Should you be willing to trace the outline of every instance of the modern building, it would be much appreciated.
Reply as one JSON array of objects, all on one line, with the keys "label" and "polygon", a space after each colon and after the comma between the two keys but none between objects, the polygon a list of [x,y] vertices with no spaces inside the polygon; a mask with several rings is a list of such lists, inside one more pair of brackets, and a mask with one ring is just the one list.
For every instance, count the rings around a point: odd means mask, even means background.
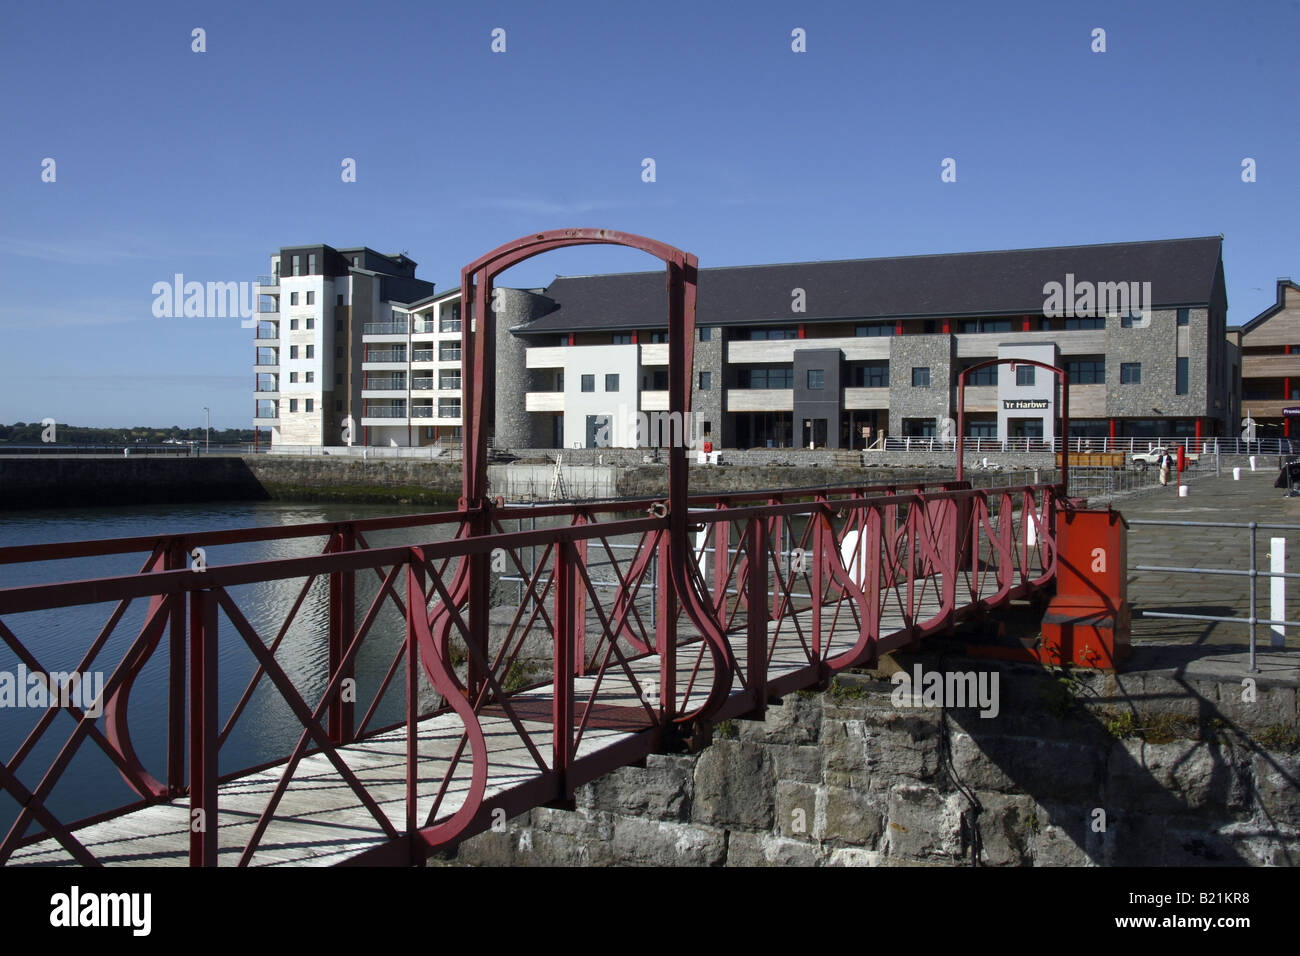
[{"label": "modern building", "polygon": [[[1287,277],[1277,279],[1276,303],[1238,328],[1230,331],[1230,340],[1235,339],[1241,350],[1242,413],[1255,420],[1257,437],[1291,437],[1293,415],[1300,412],[1300,286]],[[1291,415],[1284,414],[1290,407],[1297,411]]]},{"label": "modern building", "polygon": [[260,439],[275,445],[338,445],[348,443],[344,428],[351,418],[354,440],[359,443],[364,411],[363,385],[368,363],[364,362],[368,349],[385,339],[378,331],[393,326],[393,305],[429,299],[435,289],[432,283],[415,278],[416,263],[404,255],[386,256],[365,247],[337,249],[324,245],[283,248],[271,257],[271,275],[259,278],[256,336],[254,424]]},{"label": "modern building", "polygon": [[[965,368],[992,358],[1030,358],[1069,370],[1071,436],[1211,436],[1231,434],[1238,413],[1237,350],[1226,338],[1226,297],[1219,237],[957,254],[700,269],[692,406],[719,447],[792,446],[861,447],[881,436],[938,435],[946,418],[956,419],[957,375]],[[610,418],[615,445],[629,444],[626,413],[667,408],[666,292],[661,272],[557,278],[543,293],[556,307],[511,330],[528,344],[524,367],[514,371],[496,401],[524,406],[550,447],[590,446]],[[987,437],[1051,438],[1059,433],[1059,395],[1045,370],[1024,364],[974,372],[966,390],[967,433]]]},{"label": "modern building", "polygon": [[[1094,437],[1220,436],[1234,434],[1239,413],[1239,350],[1227,331],[1221,237],[955,254],[700,269],[692,401],[696,429],[719,447],[863,447],[883,436],[939,436],[957,414],[957,381],[961,370],[993,358],[1033,360],[1069,370],[1070,435]],[[496,354],[485,387],[498,448],[632,447],[658,442],[637,426],[668,407],[667,303],[663,272],[558,277],[543,290],[500,289],[496,311]],[[431,284],[414,279],[414,262],[369,251],[311,247],[315,251],[285,248],[273,262],[337,271],[312,279],[312,289],[347,303],[364,277],[366,306],[321,319],[340,339],[315,342],[335,364],[313,368],[315,382],[298,379],[279,401],[277,443],[317,443],[351,413],[360,424],[357,444],[414,445],[458,440],[462,421],[460,290],[435,295]],[[965,389],[967,434],[973,437],[1048,439],[1060,434],[1060,397],[1054,374],[1022,362],[972,372]],[[309,396],[319,423],[298,423]],[[300,391],[333,380],[336,393]],[[296,413],[284,411],[290,394],[302,403]],[[299,344],[291,330],[280,346]]]}]

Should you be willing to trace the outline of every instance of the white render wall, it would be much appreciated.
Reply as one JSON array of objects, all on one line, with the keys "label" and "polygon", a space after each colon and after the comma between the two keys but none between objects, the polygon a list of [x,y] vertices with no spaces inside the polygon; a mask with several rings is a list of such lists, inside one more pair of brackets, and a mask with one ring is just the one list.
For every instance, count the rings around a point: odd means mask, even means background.
[{"label": "white render wall", "polygon": [[[564,348],[564,448],[587,447],[587,416],[611,416],[610,447],[637,447],[637,413],[640,407],[640,375],[639,348],[635,343],[603,346],[570,346]],[[620,391],[613,393],[604,390],[607,374],[618,374]],[[581,392],[581,379],[584,374],[594,376],[594,392]]]},{"label": "white render wall", "polygon": [[[1042,423],[1044,440],[1052,440],[1055,436],[1057,378],[1055,374],[1044,369],[1035,367],[1035,380],[1033,386],[1016,386],[1017,375],[1009,365],[1002,365],[998,371],[997,402],[997,420],[998,438],[1005,439],[1009,437],[1008,418],[1038,418]],[[1052,365],[1057,365],[1056,345],[1052,344],[1024,345],[999,344],[997,358],[1026,358]],[[1046,409],[1007,409],[1006,401],[1047,401]]]}]

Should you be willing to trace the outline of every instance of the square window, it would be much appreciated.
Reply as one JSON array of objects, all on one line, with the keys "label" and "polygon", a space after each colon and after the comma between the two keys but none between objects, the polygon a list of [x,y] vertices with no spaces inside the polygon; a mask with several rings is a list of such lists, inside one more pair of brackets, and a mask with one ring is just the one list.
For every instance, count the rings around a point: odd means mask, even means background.
[{"label": "square window", "polygon": [[1189,308],[1179,308],[1177,311],[1177,326],[1185,326],[1189,325]]},{"label": "square window", "polygon": [[314,399],[305,399],[305,411],[309,413],[314,410]]},{"label": "square window", "polygon": [[298,381],[298,373],[295,371],[291,371],[289,374],[289,380],[290,384],[296,384]]},{"label": "square window", "polygon": [[305,348],[305,358],[310,359],[314,358],[314,345],[308,344]]},{"label": "square window", "polygon": [[289,411],[297,413],[298,409],[298,399],[292,397],[289,401]]},{"label": "square window", "polygon": [[314,318],[307,318],[305,321],[305,326],[308,331],[314,329]]},{"label": "square window", "polygon": [[1121,383],[1126,384],[1136,384],[1141,382],[1141,363],[1121,363]]},{"label": "square window", "polygon": [[824,369],[809,369],[807,372],[807,388],[811,390],[817,390],[824,389]]},{"label": "square window", "polygon": [[305,383],[314,383],[314,371],[307,371],[305,374]]},{"label": "square window", "polygon": [[630,333],[614,333],[612,339],[613,344],[633,344],[633,335]]},{"label": "square window", "polygon": [[581,376],[581,392],[594,392],[594,374],[585,374]]},{"label": "square window", "polygon": [[299,356],[299,347],[296,345],[290,345],[290,359],[297,359]]},{"label": "square window", "polygon": [[930,367],[912,367],[912,387],[930,387]]},{"label": "square window", "polygon": [[615,374],[607,374],[605,377],[605,392],[619,392],[619,375]]},{"label": "square window", "polygon": [[299,320],[295,319],[290,319],[290,330],[297,330],[299,327]]},{"label": "square window", "polygon": [[299,292],[290,292],[290,305],[299,305]]},{"label": "square window", "polygon": [[315,305],[315,291],[306,291],[306,305]]},{"label": "square window", "polygon": [[653,344],[666,344],[668,341],[668,334],[665,330],[660,332],[650,332],[650,342]]},{"label": "square window", "polygon": [[699,372],[699,390],[711,390],[711,372],[707,371]]},{"label": "square window", "polygon": [[1028,365],[1018,365],[1016,369],[1016,382],[1017,386],[1033,386],[1035,382],[1035,367]]},{"label": "square window", "polygon": [[699,341],[710,341],[712,337],[712,327],[702,326],[699,329]]}]

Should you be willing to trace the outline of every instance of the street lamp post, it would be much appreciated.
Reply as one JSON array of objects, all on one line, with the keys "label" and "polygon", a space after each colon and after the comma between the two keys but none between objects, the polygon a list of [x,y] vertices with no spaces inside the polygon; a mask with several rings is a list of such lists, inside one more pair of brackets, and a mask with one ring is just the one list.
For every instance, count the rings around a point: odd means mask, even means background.
[{"label": "street lamp post", "polygon": [[210,453],[210,436],[209,432],[210,426],[210,415],[208,407],[204,407],[205,417],[205,453]]}]

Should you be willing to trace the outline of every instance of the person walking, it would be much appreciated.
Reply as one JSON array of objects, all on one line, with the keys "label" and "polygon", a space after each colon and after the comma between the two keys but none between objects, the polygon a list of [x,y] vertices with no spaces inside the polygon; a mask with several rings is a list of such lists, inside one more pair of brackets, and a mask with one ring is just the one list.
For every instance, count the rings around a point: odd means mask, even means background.
[{"label": "person walking", "polygon": [[1172,463],[1171,457],[1166,449],[1161,454],[1159,459],[1160,473],[1160,482],[1162,487],[1167,487]]}]

